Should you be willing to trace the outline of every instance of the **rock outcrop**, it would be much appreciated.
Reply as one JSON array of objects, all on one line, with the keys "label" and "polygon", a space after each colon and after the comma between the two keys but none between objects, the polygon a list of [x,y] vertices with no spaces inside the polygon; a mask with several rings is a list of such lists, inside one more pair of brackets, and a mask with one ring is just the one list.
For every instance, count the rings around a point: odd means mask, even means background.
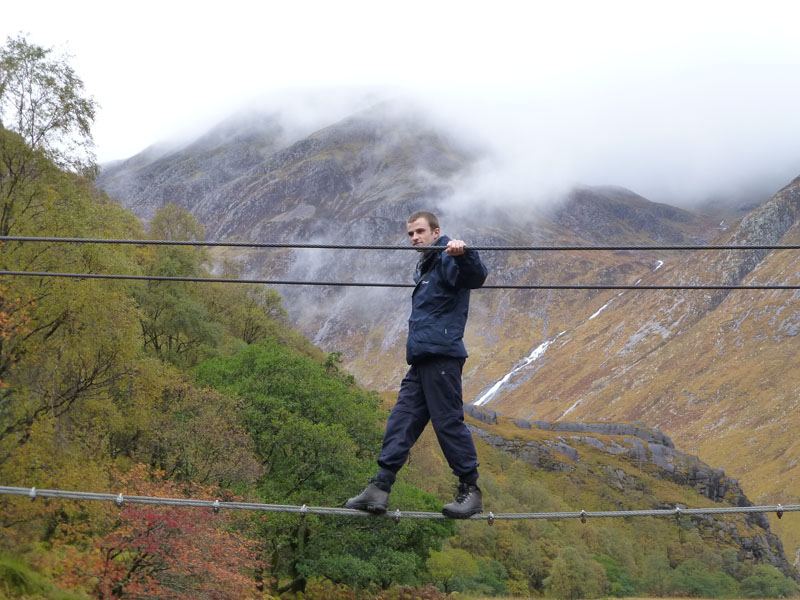
[{"label": "rock outcrop", "polygon": [[[643,471],[676,484],[690,487],[709,500],[737,507],[753,506],[736,479],[727,477],[722,469],[712,467],[693,456],[676,449],[670,438],[658,430],[638,423],[525,421],[520,419],[507,420],[520,428],[530,430],[534,428],[556,435],[543,437],[537,440],[507,439],[490,430],[503,419],[499,413],[470,405],[465,407],[465,414],[490,428],[468,425],[475,436],[496,449],[546,472],[571,473],[581,463],[583,454],[589,449],[627,460],[631,468],[605,467],[607,480],[622,492],[636,490]],[[771,532],[768,517],[763,513],[745,513],[742,518],[748,529],[744,532],[735,523],[709,515],[692,515],[688,517],[704,535],[723,537],[733,541],[740,549],[740,558],[771,564],[789,576],[796,576],[785,555],[781,540]],[[676,506],[655,504],[653,509],[672,509]]]}]

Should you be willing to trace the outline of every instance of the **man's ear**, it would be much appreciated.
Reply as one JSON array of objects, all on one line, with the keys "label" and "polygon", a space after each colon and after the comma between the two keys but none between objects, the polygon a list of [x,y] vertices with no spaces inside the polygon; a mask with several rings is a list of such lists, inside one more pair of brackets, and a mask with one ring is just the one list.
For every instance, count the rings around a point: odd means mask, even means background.
[{"label": "man's ear", "polygon": [[433,235],[437,238],[440,237],[440,228],[435,228],[433,231]]}]

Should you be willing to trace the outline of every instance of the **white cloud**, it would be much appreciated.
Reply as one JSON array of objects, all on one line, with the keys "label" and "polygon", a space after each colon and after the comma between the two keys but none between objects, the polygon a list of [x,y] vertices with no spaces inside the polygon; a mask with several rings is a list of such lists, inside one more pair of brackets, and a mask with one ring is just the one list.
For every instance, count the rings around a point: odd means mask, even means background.
[{"label": "white cloud", "polygon": [[572,181],[621,184],[654,199],[671,200],[706,195],[769,171],[776,180],[800,168],[798,111],[800,52],[794,28],[800,16],[800,5],[790,1],[742,2],[700,2],[568,1],[564,2],[456,1],[385,3],[364,0],[275,2],[202,2],[145,0],[124,7],[102,2],[41,0],[34,11],[20,3],[4,7],[0,35],[28,32],[31,42],[68,49],[74,56],[73,65],[101,106],[94,131],[101,161],[129,156],[156,141],[213,121],[252,99],[297,88],[399,89],[497,151],[492,173],[496,184],[506,186],[512,195],[541,194]]}]

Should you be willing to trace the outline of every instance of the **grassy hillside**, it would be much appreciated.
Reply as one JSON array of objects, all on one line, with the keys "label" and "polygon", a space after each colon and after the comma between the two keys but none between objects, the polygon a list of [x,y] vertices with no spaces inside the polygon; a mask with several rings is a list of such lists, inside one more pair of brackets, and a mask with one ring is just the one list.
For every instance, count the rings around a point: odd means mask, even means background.
[{"label": "grassy hillside", "polygon": [[[799,447],[794,431],[800,414],[796,391],[799,379],[796,292],[777,291],[685,292],[623,292],[601,314],[570,327],[529,371],[535,370],[521,385],[501,393],[490,406],[509,416],[603,420],[641,421],[664,430],[681,446],[740,479],[756,502],[794,504],[800,499],[800,480],[794,459]],[[751,252],[697,252],[668,260],[658,272],[643,280],[643,284],[658,282],[729,281],[743,284],[774,283],[797,284],[798,260],[796,251]],[[796,181],[718,242],[723,243],[796,243],[800,236],[793,215],[796,210],[798,187]],[[800,547],[799,530],[786,521],[772,521],[793,557]],[[790,218],[774,216],[784,210]]]},{"label": "grassy hillside", "polygon": [[[458,534],[447,542],[444,552],[454,555],[465,549],[484,566],[484,576],[459,574],[454,566],[439,573],[451,573],[453,589],[511,591],[525,595],[540,592],[554,593],[552,577],[568,548],[575,551],[585,565],[604,565],[599,575],[584,574],[587,586],[582,593],[591,595],[592,585],[597,585],[606,594],[615,595],[679,593],[691,595],[697,593],[695,577],[709,581],[703,595],[719,595],[744,593],[726,575],[741,583],[753,574],[752,541],[771,535],[750,518],[742,515],[719,518],[651,517],[589,519],[585,524],[577,520],[548,520],[498,521],[490,527],[484,522],[460,522]],[[495,513],[641,510],[657,508],[721,506],[699,492],[696,486],[680,484],[655,465],[601,450],[605,446],[631,444],[624,436],[588,435],[572,436],[538,429],[524,430],[501,418],[497,426],[469,419],[479,438],[478,447],[485,509]],[[445,499],[452,483],[432,432],[427,431],[413,452],[408,468],[401,472],[401,477]],[[516,445],[570,447],[576,454],[554,452],[547,460],[533,460],[533,453],[508,451]],[[493,563],[500,563],[505,574],[504,585],[493,584],[485,572]],[[739,502],[732,489],[722,504]],[[781,546],[773,535],[774,552]],[[727,566],[744,558],[737,568]]]}]

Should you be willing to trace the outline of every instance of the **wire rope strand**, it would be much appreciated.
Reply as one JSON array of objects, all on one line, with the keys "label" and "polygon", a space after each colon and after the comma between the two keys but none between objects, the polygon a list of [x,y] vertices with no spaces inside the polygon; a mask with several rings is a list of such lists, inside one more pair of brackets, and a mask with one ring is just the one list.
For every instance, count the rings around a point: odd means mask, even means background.
[{"label": "wire rope strand", "polygon": [[[39,272],[33,271],[5,271],[0,271],[0,276],[52,277],[84,279],[104,279],[158,281],[213,283],[239,283],[248,284],[306,286],[406,288],[414,288],[416,284],[384,282],[350,282],[294,280],[244,279],[208,277],[192,277],[82,273]],[[800,289],[800,284],[758,284],[744,285],[722,284],[628,285],[624,284],[507,284],[501,285],[487,284],[478,289],[556,290],[795,290]]]},{"label": "wire rope strand", "polygon": [[[426,246],[422,247],[389,245],[358,245],[291,242],[287,243],[190,240],[109,239],[99,238],[78,238],[27,236],[0,236],[0,242],[42,242],[65,243],[120,244],[182,246],[239,247],[274,249],[318,249],[341,250],[389,250],[418,251],[428,249],[442,251],[445,246]],[[800,244],[746,245],[712,245],[691,244],[687,245],[598,245],[594,246],[572,245],[479,246],[471,245],[467,248],[482,251],[648,251],[652,250],[669,251],[720,250],[800,250]]]},{"label": "wire rope strand", "polygon": [[[40,498],[48,498],[114,502],[119,505],[130,504],[156,505],[199,508],[209,508],[217,513],[220,509],[307,514],[350,516],[357,517],[376,516],[366,512],[347,508],[303,506],[239,502],[227,502],[179,498],[170,498],[60,490],[0,486],[0,494],[23,496],[27,496],[33,500]],[[646,510],[598,511],[523,513],[496,513],[474,515],[469,519],[476,520],[568,519],[606,518],[653,517],[683,515],[701,515],[751,513],[776,513],[781,515],[785,512],[800,512],[800,505],[770,506],[683,508]],[[436,512],[404,511],[397,510],[385,512],[384,517],[395,519],[447,519],[444,515]]]}]

